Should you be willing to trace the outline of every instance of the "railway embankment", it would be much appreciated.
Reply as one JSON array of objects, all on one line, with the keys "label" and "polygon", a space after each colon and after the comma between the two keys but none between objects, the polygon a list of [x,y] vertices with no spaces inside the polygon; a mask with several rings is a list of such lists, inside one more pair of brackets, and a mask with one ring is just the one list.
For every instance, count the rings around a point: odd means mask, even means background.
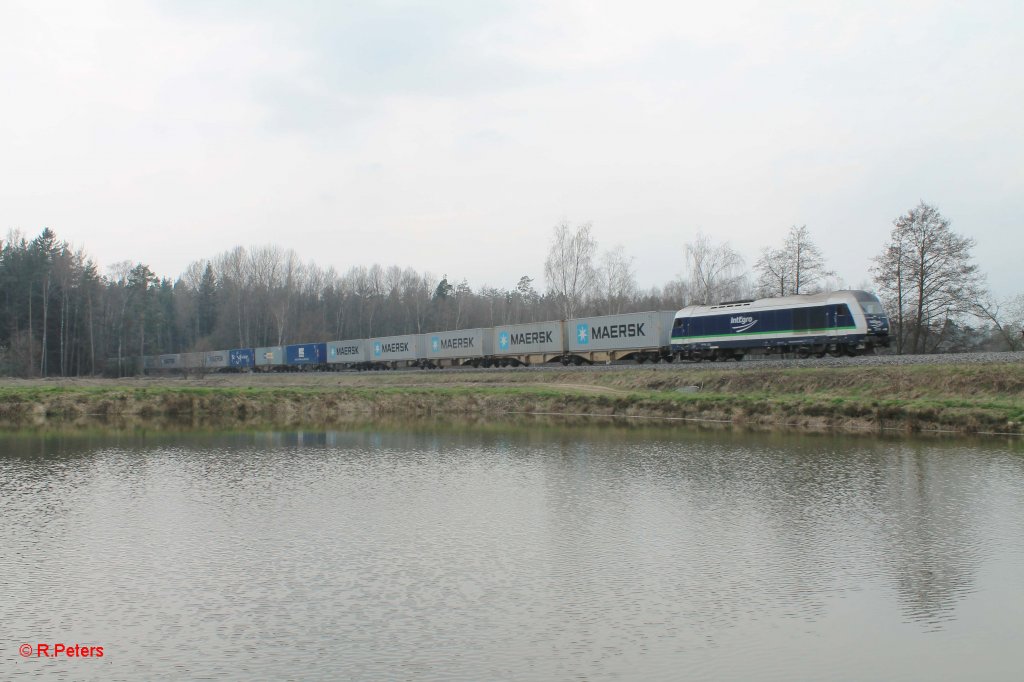
[{"label": "railway embankment", "polygon": [[1024,362],[833,367],[790,367],[759,363],[729,366],[618,367],[605,370],[467,370],[261,375],[210,375],[200,378],[161,378],[53,380],[3,380],[0,384],[0,429],[98,426],[163,428],[332,426],[376,416],[501,416],[539,414],[651,419],[765,429],[832,430],[1024,434]]}]

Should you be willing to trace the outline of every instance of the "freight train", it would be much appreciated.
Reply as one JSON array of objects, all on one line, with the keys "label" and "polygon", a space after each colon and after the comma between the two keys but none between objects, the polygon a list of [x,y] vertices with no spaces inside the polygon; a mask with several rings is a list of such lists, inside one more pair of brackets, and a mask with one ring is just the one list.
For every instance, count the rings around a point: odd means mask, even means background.
[{"label": "freight train", "polygon": [[266,347],[145,356],[142,362],[145,372],[266,371],[316,371],[396,369],[406,367],[435,368],[459,366],[500,367],[557,363],[578,365],[619,361],[658,362],[741,359],[749,353],[794,353],[799,356],[857,354],[888,345],[888,321],[877,298],[863,291],[839,291],[826,294],[728,302],[711,306],[691,306],[678,311],[655,311],[439,332]]}]

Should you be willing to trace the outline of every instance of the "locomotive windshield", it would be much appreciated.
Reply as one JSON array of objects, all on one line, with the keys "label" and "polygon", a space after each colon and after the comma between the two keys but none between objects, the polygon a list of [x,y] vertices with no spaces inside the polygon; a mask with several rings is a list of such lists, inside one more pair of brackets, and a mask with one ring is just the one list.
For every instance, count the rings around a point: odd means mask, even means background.
[{"label": "locomotive windshield", "polygon": [[873,315],[885,315],[884,310],[879,302],[875,301],[862,301],[861,306],[866,314]]},{"label": "locomotive windshield", "polygon": [[853,293],[865,314],[872,315],[885,315],[884,310],[877,297],[866,292],[858,291]]}]

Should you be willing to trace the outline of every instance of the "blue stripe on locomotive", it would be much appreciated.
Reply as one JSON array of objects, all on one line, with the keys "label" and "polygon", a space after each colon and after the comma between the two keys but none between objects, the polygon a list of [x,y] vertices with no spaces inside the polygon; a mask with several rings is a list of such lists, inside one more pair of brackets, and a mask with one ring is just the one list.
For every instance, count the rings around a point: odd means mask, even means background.
[{"label": "blue stripe on locomotive", "polygon": [[326,362],[327,353],[326,348],[326,343],[307,343],[290,345],[285,347],[285,363],[288,365],[309,365],[322,364]]},{"label": "blue stripe on locomotive", "polygon": [[229,351],[229,367],[236,368],[252,368],[255,363],[255,356],[254,349],[250,348],[234,349]]},{"label": "blue stripe on locomotive", "polygon": [[[759,342],[780,334],[794,334],[807,335],[834,331],[855,330],[856,326],[847,304],[831,304],[827,305],[770,310],[737,310],[722,314],[678,318],[672,331],[674,345],[700,343],[704,338],[733,337],[724,343],[716,341],[716,345],[733,345],[733,340],[746,344]],[[806,335],[800,339],[806,341]]]}]

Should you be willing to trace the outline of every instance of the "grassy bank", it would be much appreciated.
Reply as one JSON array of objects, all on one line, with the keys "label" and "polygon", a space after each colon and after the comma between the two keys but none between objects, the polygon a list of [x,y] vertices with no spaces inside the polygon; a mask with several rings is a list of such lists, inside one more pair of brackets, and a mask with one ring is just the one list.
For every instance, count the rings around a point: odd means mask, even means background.
[{"label": "grassy bank", "polygon": [[643,368],[598,372],[532,372],[502,371],[276,375],[220,375],[199,379],[143,379],[64,381],[6,381],[0,384],[0,428],[42,427],[50,424],[145,423],[151,425],[330,425],[357,417],[454,414],[493,415],[528,413],[584,414],[699,421],[767,428],[944,431],[963,433],[1024,433],[1024,367],[1018,363],[786,369],[768,367],[699,369],[689,366],[659,371]]}]

